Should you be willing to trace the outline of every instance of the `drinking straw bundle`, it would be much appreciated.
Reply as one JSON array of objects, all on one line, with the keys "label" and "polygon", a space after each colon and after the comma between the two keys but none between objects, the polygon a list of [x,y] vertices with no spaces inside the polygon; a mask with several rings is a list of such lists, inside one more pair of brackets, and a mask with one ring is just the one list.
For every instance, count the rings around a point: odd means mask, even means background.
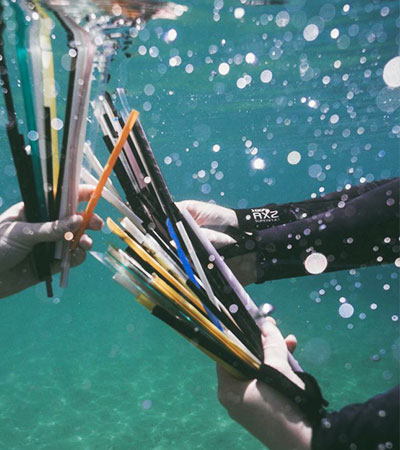
[{"label": "drinking straw bundle", "polygon": [[[4,43],[5,21],[3,6],[0,2],[0,70],[3,87],[3,93],[8,116],[8,123],[6,127],[21,193],[25,206],[25,214],[28,222],[39,222],[49,220],[55,216],[54,206],[56,191],[53,189],[58,179],[58,146],[56,133],[52,132],[50,123],[56,113],[55,106],[50,97],[49,92],[54,86],[54,72],[51,45],[48,40],[49,32],[46,26],[45,13],[41,10],[40,15],[33,5],[22,1],[10,4],[16,20],[16,51],[19,74],[24,103],[24,117],[28,131],[27,136],[27,146],[25,146],[25,139],[19,130],[17,116],[14,104],[8,70]],[[52,250],[50,245],[43,244],[35,246],[33,254],[38,276],[41,280],[46,281],[48,295],[52,296],[51,273],[50,262],[52,258]],[[44,78],[46,82],[49,90],[44,88]],[[46,53],[46,66],[44,63]]]},{"label": "drinking straw bundle", "polygon": [[[67,33],[70,47],[75,52],[72,57],[62,144],[60,150],[58,132],[62,127],[62,121],[57,118],[56,87],[54,72],[54,61],[51,37],[53,23],[48,13],[37,1],[31,2],[20,1],[9,3],[6,18],[4,6],[0,3],[1,21],[1,73],[9,122],[7,128],[11,148],[27,216],[28,222],[42,222],[62,219],[76,212],[77,207],[80,172],[86,128],[93,63],[93,56],[95,49],[88,34],[57,7],[52,8],[52,12],[60,21]],[[4,43],[5,20],[9,20],[12,14],[16,22],[16,53],[23,97],[24,111],[23,116],[18,116],[15,110],[9,78]],[[51,244],[39,244],[34,250],[35,265],[40,279],[46,281],[48,295],[52,296],[51,277],[51,262],[55,256],[62,259],[62,285],[65,285],[68,273],[70,253],[66,244],[56,250]],[[25,147],[25,140],[18,130],[18,118],[25,120],[28,147]]]},{"label": "drinking straw bundle", "polygon": [[[0,1],[0,75],[8,118],[7,131],[27,220],[33,223],[62,219],[76,213],[80,178],[87,128],[92,82],[96,69],[100,83],[96,96],[103,91],[109,78],[110,62],[118,47],[116,39],[129,35],[130,28],[140,22],[142,27],[146,18],[150,18],[167,6],[161,4],[145,7],[129,8],[104,16],[106,10],[111,8],[111,2],[97,2],[85,0],[78,2],[48,0],[44,1]],[[59,22],[65,31],[68,40],[70,64],[68,85],[65,94],[66,99],[64,122],[57,117],[57,93],[52,42],[55,22]],[[52,296],[51,262],[56,258],[62,261],[61,286],[67,286],[70,263],[70,243],[66,241],[55,246],[51,244],[38,244],[33,251],[34,263],[39,279],[46,282],[48,296]],[[23,99],[23,111],[17,112],[15,106],[20,103],[14,99],[8,69],[15,70],[14,65],[8,68],[7,61],[16,54],[16,73]],[[11,33],[15,33],[15,48],[5,49],[4,42],[9,40],[5,35],[7,21],[14,21],[14,27],[10,27]],[[89,13],[90,20],[86,24],[85,28],[79,24],[85,11]],[[117,21],[120,32],[117,37],[107,37],[116,26]],[[134,9],[138,12],[135,16],[123,17]]]},{"label": "drinking straw bundle", "polygon": [[[137,115],[134,111],[129,113],[128,103],[123,89],[118,89],[117,94],[122,111],[115,110],[110,94],[94,104],[95,115],[102,129],[104,141],[111,154],[106,167],[101,172],[101,165],[87,148],[85,154],[89,165],[100,178],[85,216],[88,221],[93,212],[93,208],[104,187],[103,196],[124,216],[118,224],[108,217],[107,224],[111,231],[123,241],[125,249],[110,245],[106,254],[91,252],[95,257],[114,272],[114,280],[133,293],[137,301],[215,360],[223,364],[236,375],[253,376],[259,371],[263,357],[260,331],[257,321],[261,319],[259,310],[214,248],[202,234],[201,230],[188,213],[180,211],[174,203]],[[112,165],[127,203],[121,202],[119,194],[115,192],[115,186],[106,182]],[[86,182],[96,182],[97,178],[85,169],[81,174]],[[77,240],[82,230],[76,236]]]}]

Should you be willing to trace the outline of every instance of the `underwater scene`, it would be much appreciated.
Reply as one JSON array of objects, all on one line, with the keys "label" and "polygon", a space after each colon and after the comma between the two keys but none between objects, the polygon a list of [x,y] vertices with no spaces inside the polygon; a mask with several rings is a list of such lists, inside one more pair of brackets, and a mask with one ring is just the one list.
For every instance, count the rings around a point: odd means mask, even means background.
[{"label": "underwater scene", "polygon": [[[96,70],[92,79],[91,100],[106,90],[115,97],[116,89],[124,87],[130,107],[140,112],[140,119],[174,201],[191,199],[214,203],[230,208],[249,208],[316,198],[360,184],[399,176],[400,102],[400,9],[398,0],[319,1],[195,0],[165,5],[168,11],[135,21],[127,34],[113,46],[105,79]],[[215,363],[141,306],[131,293],[112,280],[112,274],[88,252],[85,263],[71,270],[67,287],[60,287],[59,274],[53,280],[54,297],[47,297],[44,282],[0,301],[0,449],[71,450],[186,450],[199,449],[261,450],[264,446],[232,420],[218,401]],[[399,257],[395,263],[319,274],[249,285],[246,289],[258,306],[267,301],[276,307],[274,316],[283,334],[295,333],[299,343],[295,355],[306,371],[316,376],[332,411],[385,391],[399,383],[400,342],[399,323]],[[69,48],[65,30],[49,12],[54,59],[57,118],[52,125],[61,135],[68,111],[67,92],[74,50]],[[22,113],[24,103],[16,55],[18,17],[11,1],[4,1],[4,47],[20,132],[33,143],[36,139]],[[22,199],[7,136],[7,108],[2,96],[0,100],[0,214]],[[83,121],[87,132],[77,137],[87,141],[103,165],[109,156],[91,106]],[[105,224],[101,232],[90,232],[94,252],[103,253],[116,239]],[[118,212],[102,199],[95,211],[103,218],[118,218]],[[88,1],[73,3],[74,14],[84,23]],[[126,2],[102,2],[114,4],[107,13],[121,18]]]}]

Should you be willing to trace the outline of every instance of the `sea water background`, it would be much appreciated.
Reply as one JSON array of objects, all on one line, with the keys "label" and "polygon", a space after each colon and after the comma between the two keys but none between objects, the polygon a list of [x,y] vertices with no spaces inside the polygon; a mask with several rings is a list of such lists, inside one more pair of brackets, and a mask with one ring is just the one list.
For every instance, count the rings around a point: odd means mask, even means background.
[{"label": "sea water background", "polygon": [[[300,200],[358,183],[362,177],[369,181],[398,175],[399,90],[388,91],[382,77],[384,65],[399,53],[399,2],[320,2],[290,1],[284,6],[252,6],[233,1],[194,1],[187,3],[190,10],[175,22],[153,21],[134,39],[130,60],[119,54],[112,66],[111,87],[126,86],[132,106],[139,110],[163,173],[176,200],[193,198],[234,207],[258,206],[266,203]],[[256,450],[264,447],[230,420],[217,401],[214,363],[149,314],[127,292],[112,281],[110,273],[90,257],[83,266],[74,270],[67,290],[56,289],[56,298],[47,300],[43,284],[0,302],[0,449],[211,449]],[[277,306],[276,317],[284,333],[294,332],[300,341],[297,356],[303,366],[317,377],[333,408],[363,400],[396,384],[399,377],[398,269],[393,265],[272,282],[248,288],[256,302],[270,301]],[[20,199],[5,132],[5,114],[1,108],[0,213]],[[59,104],[64,106],[66,69],[58,63],[56,72],[60,85]],[[93,235],[95,251],[103,251],[112,237],[105,231]],[[61,30],[56,30],[55,49],[59,57],[67,52]],[[343,298],[355,308],[352,317],[345,319],[338,313]],[[306,42],[303,32],[309,23],[318,26],[318,38]],[[291,151],[299,152],[302,160],[294,166],[287,162]],[[107,155],[99,139],[94,144],[102,161]],[[113,214],[110,206],[101,204],[101,215]],[[392,111],[384,97],[392,99]],[[12,43],[12,29],[9,25],[9,38]],[[11,79],[17,91],[16,76]]]}]

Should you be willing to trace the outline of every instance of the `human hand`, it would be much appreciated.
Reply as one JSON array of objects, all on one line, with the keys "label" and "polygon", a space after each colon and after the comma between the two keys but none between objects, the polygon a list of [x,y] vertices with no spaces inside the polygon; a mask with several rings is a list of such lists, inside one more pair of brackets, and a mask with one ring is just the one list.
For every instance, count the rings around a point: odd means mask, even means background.
[{"label": "human hand", "polygon": [[[311,440],[312,430],[296,406],[272,388],[259,380],[240,381],[235,378],[217,364],[218,386],[218,399],[227,410],[231,417],[272,450],[286,450],[290,449],[307,450],[311,449]],[[262,340],[264,352],[264,363],[275,368],[301,388],[304,388],[304,383],[293,371],[288,363],[287,354],[288,349],[293,352],[297,344],[296,338],[292,335],[288,336],[285,340],[273,320],[268,318],[262,328]]]},{"label": "human hand", "polygon": [[[76,214],[66,219],[43,223],[29,223],[25,221],[24,204],[21,202],[11,207],[0,215],[0,299],[25,289],[39,282],[31,256],[33,248],[36,244],[43,242],[55,242],[64,240],[64,233],[77,231],[82,223],[83,219],[81,214]],[[81,237],[78,248],[72,251],[71,263],[73,267],[82,263],[86,256],[86,251],[92,247],[92,239],[86,234]],[[94,190],[93,186],[81,185],[79,192],[79,201],[88,201]],[[103,223],[102,219],[95,214],[90,221],[88,229],[101,230]],[[60,262],[54,261],[51,268],[53,274],[60,272],[61,268]]]},{"label": "human hand", "polygon": [[205,228],[220,227],[223,232],[229,225],[238,229],[238,220],[235,211],[232,209],[226,208],[215,204],[192,200],[186,200],[176,203],[179,209],[187,210],[192,216],[198,225]]},{"label": "human hand", "polygon": [[[220,249],[229,245],[236,243],[236,240],[226,233],[227,227],[232,227],[238,229],[238,220],[235,211],[215,204],[192,200],[186,200],[176,204],[181,211],[185,210],[189,212],[200,227],[202,227],[203,233],[216,249]],[[233,257],[226,260],[226,262],[235,275],[243,285],[247,285],[256,281],[256,252],[250,252],[242,255]]]}]

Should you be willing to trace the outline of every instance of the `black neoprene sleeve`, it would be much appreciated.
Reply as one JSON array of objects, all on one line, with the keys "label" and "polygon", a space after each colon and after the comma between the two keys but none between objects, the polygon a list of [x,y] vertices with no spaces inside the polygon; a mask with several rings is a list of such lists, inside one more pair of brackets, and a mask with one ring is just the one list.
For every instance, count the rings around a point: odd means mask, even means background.
[{"label": "black neoprene sleeve", "polygon": [[[351,187],[351,189],[333,193],[321,198],[282,205],[269,205],[251,210],[236,210],[241,229],[253,231],[252,239],[256,242],[257,254],[257,282],[261,283],[267,280],[308,275],[303,262],[310,253],[317,252],[326,256],[328,263],[326,272],[370,265],[394,262],[399,256],[399,178]],[[279,220],[268,221],[270,216],[279,217]],[[264,221],[255,222],[263,215]]]},{"label": "black neoprene sleeve", "polygon": [[399,399],[400,393],[399,386],[396,387],[383,394],[375,396],[364,403],[348,405],[339,411],[327,414],[318,424],[313,427],[312,450],[364,450],[399,449],[400,420],[399,413]]}]

